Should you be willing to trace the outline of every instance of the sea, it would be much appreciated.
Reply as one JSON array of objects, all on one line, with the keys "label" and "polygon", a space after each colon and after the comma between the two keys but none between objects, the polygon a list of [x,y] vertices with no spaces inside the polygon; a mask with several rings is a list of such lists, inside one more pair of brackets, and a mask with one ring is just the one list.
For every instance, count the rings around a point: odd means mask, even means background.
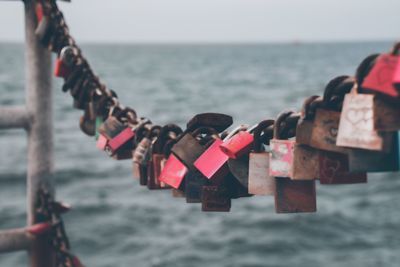
[{"label": "sea", "polygon": [[[303,214],[275,214],[273,197],[263,196],[233,200],[231,213],[203,213],[199,204],[186,204],[183,198],[173,198],[170,191],[150,191],[133,178],[131,160],[116,161],[97,149],[95,139],[80,132],[78,121],[83,111],[73,109],[71,96],[61,91],[62,79],[53,78],[55,172],[56,198],[72,205],[72,210],[64,215],[65,225],[73,251],[87,267],[251,267],[272,266],[281,267],[348,266],[357,267],[400,267],[400,178],[399,173],[369,174],[367,184],[347,185],[317,185],[317,213]],[[236,124],[252,124],[268,118],[275,118],[279,112],[289,109],[299,110],[305,98],[312,95],[321,95],[329,80],[340,75],[353,75],[359,63],[370,54],[389,50],[393,42],[345,42],[339,43],[247,44],[83,44],[82,49],[95,71],[107,86],[116,91],[122,103],[135,109],[139,115],[147,117],[157,124],[176,123],[183,127],[187,121],[197,113],[208,112],[220,112],[232,115]],[[26,133],[22,130],[0,130],[0,229],[24,227],[26,223]],[[23,105],[25,101],[24,82],[24,44],[0,43],[0,106]],[[0,267],[28,266],[27,252],[0,254]]]}]

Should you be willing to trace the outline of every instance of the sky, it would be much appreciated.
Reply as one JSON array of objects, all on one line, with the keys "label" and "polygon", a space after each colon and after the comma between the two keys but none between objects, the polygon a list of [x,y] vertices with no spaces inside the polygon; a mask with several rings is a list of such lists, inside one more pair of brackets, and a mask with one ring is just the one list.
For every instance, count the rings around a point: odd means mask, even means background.
[{"label": "sky", "polygon": [[[73,35],[78,42],[137,43],[220,43],[238,42],[242,43],[265,42],[283,42],[302,41],[306,42],[388,40],[400,40],[400,0],[79,0],[72,0],[71,4],[58,1]],[[0,41],[23,41],[23,10],[22,1],[0,1]]]}]

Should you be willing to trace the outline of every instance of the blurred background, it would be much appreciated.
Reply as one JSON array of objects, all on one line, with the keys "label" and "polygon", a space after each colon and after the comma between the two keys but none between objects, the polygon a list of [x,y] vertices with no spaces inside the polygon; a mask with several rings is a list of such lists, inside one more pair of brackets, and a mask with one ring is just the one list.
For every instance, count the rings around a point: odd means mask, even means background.
[{"label": "blurred background", "polygon": [[[254,123],[274,116],[283,109],[300,107],[304,97],[321,93],[329,80],[341,74],[352,75],[362,59],[372,53],[387,51],[400,35],[398,16],[400,2],[396,0],[375,1],[313,0],[201,0],[155,0],[115,1],[86,0],[60,4],[72,32],[96,72],[110,88],[116,90],[124,104],[135,108],[139,114],[150,118],[156,123],[176,122],[182,126],[196,113],[208,111],[232,114],[236,123]],[[54,78],[55,174],[57,198],[73,204],[73,210],[64,216],[73,250],[87,266],[163,266],[167,267],[240,266],[398,266],[400,261],[400,208],[400,182],[398,173],[369,175],[368,185],[317,186],[318,213],[311,214],[275,215],[272,197],[257,197],[235,200],[230,214],[200,213],[200,205],[184,203],[183,199],[174,199],[169,191],[149,191],[132,178],[130,161],[113,161],[96,149],[94,140],[80,132],[78,122],[81,111],[72,109],[72,97],[61,92],[61,81]],[[25,226],[25,210],[26,192],[26,139],[23,130],[0,131],[0,229]],[[0,105],[24,104],[24,79],[23,8],[21,3],[0,2]],[[26,253],[0,254],[0,266],[26,266]]]}]

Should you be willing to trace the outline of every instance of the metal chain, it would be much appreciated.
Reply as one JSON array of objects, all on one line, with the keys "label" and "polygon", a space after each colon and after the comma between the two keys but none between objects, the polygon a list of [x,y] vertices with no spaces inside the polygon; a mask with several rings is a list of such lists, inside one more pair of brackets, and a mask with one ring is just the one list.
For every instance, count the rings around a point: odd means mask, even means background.
[{"label": "metal chain", "polygon": [[54,200],[52,196],[49,191],[41,187],[38,193],[38,198],[36,208],[36,214],[38,222],[46,222],[50,223],[52,227],[50,233],[51,238],[50,242],[55,252],[56,264],[57,267],[76,267],[80,266],[73,263],[77,260],[74,255],[70,253],[70,245],[65,229],[63,220],[61,216],[60,211],[57,207],[61,205]]}]

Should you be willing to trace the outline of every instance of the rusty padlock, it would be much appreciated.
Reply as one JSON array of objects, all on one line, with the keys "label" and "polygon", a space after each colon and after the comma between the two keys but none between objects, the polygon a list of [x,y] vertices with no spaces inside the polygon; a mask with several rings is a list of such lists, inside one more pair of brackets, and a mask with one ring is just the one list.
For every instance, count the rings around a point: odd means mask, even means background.
[{"label": "rusty padlock", "polygon": [[169,189],[170,187],[165,183],[160,181],[159,179],[164,163],[165,165],[166,158],[163,152],[165,148],[166,142],[170,140],[176,139],[178,135],[182,133],[182,129],[178,126],[174,124],[167,124],[161,128],[159,135],[154,140],[152,146],[150,160],[148,163],[148,176],[150,180],[154,180],[154,184],[153,189]]},{"label": "rusty padlock", "polygon": [[344,97],[351,89],[354,83],[354,79],[347,76],[339,76],[329,82],[325,89],[324,97],[313,96],[307,99],[303,104],[302,117],[298,124],[296,132],[296,143],[305,144],[317,149],[341,153],[348,153],[346,148],[336,146],[336,142],[342,104]]},{"label": "rusty padlock", "polygon": [[388,152],[375,151],[360,149],[353,149],[349,150],[349,172],[391,172],[398,171],[400,167],[399,164],[399,149],[398,145],[399,143],[398,136],[398,132],[391,132],[391,146]]},{"label": "rusty padlock", "polygon": [[346,184],[350,184],[367,183],[367,175],[364,171],[360,170],[351,170],[349,167],[349,156],[346,154],[328,151],[324,151],[320,150],[319,153],[319,178],[320,184],[327,185]]},{"label": "rusty padlock", "polygon": [[133,172],[136,177],[139,177],[140,185],[146,185],[150,189],[155,189],[155,181],[150,179],[149,180],[148,169],[151,152],[151,147],[152,139],[156,137],[159,133],[161,127],[156,125],[151,125],[150,123],[146,123],[141,125],[136,129],[135,134],[135,148],[132,152]]},{"label": "rusty padlock", "polygon": [[[265,151],[263,143],[261,139],[261,132],[270,132],[264,134],[272,136],[274,120],[265,120],[259,124],[259,126],[254,131],[253,151],[249,155],[248,187],[248,193],[255,195],[274,195],[275,191],[275,178],[269,175],[269,170],[270,152]],[[269,145],[269,137],[265,142]]]},{"label": "rusty padlock", "polygon": [[[294,163],[293,158],[293,154],[295,143],[291,142],[283,142],[275,138],[290,138],[296,135],[292,128],[297,126],[296,125],[300,116],[290,111],[281,113],[276,120],[274,126],[274,138],[270,142],[271,149],[270,166],[270,175],[275,176],[275,209],[277,213],[316,212],[316,199],[315,180],[291,180],[288,176],[293,168],[290,166]],[[272,166],[272,159],[276,159],[279,163],[275,166]],[[309,161],[305,164],[311,164]],[[277,155],[273,155],[273,153],[277,153]]]}]

